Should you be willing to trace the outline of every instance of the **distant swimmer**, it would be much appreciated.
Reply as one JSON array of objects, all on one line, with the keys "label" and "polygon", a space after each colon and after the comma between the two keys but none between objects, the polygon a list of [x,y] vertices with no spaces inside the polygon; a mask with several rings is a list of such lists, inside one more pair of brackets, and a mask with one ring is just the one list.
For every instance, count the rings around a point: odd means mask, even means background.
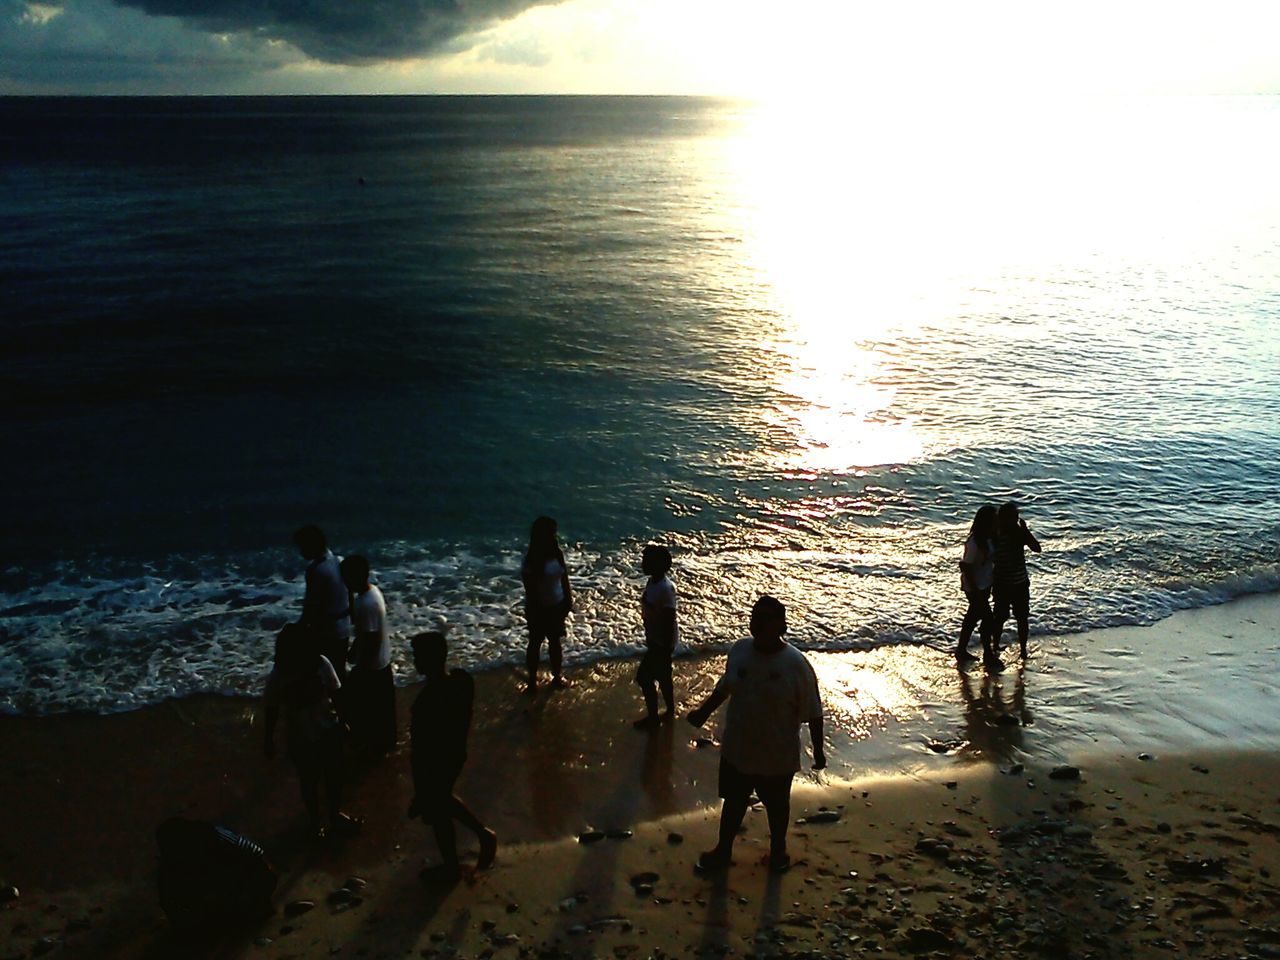
[{"label": "distant swimmer", "polygon": [[566,620],[573,607],[573,598],[564,555],[558,541],[558,528],[555,519],[542,515],[532,523],[529,544],[521,568],[521,578],[525,593],[525,610],[528,633],[526,660],[528,684],[527,691],[536,692],[542,643],[547,641],[553,687],[564,687],[569,685],[563,676],[563,642],[567,631]]},{"label": "distant swimmer", "polygon": [[364,556],[354,555],[341,560],[340,569],[342,578],[351,598],[351,613],[354,635],[348,659],[351,666],[345,688],[345,708],[355,742],[369,753],[384,753],[394,748],[396,740],[395,688],[386,618],[386,606],[381,590],[370,581],[369,562]]},{"label": "distant swimmer", "polygon": [[302,615],[299,622],[306,628],[341,679],[345,677],[350,619],[348,592],[342,580],[338,558],[329,550],[325,534],[318,526],[311,524],[302,527],[295,532],[293,541],[303,559],[307,560]]},{"label": "distant swimmer", "polygon": [[723,800],[717,846],[699,855],[696,867],[707,872],[730,866],[733,844],[754,793],[765,806],[770,833],[769,869],[780,874],[791,867],[786,842],[790,811],[790,791],[794,774],[801,769],[800,725],[808,724],[815,771],[825,768],[822,705],[815,672],[806,657],[783,639],[787,629],[784,605],[772,596],[761,596],[752,609],[749,638],[738,641],[728,654],[724,673],[709,697],[687,716],[690,723],[700,728],[714,711],[727,700],[729,705],[723,729],[718,793]]},{"label": "distant swimmer", "polygon": [[996,522],[993,578],[994,618],[994,633],[997,649],[1005,623],[1011,611],[1016,621],[1021,658],[1025,659],[1028,655],[1027,644],[1029,633],[1029,578],[1025,558],[1025,548],[1029,547],[1035,553],[1041,553],[1041,545],[1021,517],[1016,503],[1007,502],[998,509]]},{"label": "distant swimmer", "polygon": [[962,558],[959,562],[961,577],[961,588],[967,599],[967,609],[962,622],[956,653],[957,661],[961,666],[975,658],[968,652],[969,641],[976,626],[979,630],[983,651],[984,668],[989,672],[998,672],[1003,669],[994,642],[994,620],[990,601],[994,568],[996,507],[985,505],[978,509],[964,545]]},{"label": "distant swimmer", "polygon": [[[667,547],[651,544],[645,547],[642,554],[642,571],[650,577],[641,595],[640,605],[646,649],[634,679],[641,688],[646,707],[646,715],[633,724],[638,728],[651,728],[674,713],[672,659],[677,638],[677,605],[675,588],[668,576],[672,563],[672,555]],[[660,718],[657,707],[659,690],[665,705],[665,712]]]},{"label": "distant swimmer", "polygon": [[497,838],[454,793],[454,787],[467,758],[467,746],[474,700],[474,681],[464,670],[447,670],[447,641],[439,631],[415,635],[411,642],[415,667],[425,677],[426,683],[413,704],[411,726],[413,797],[409,810],[409,817],[420,817],[433,828],[442,860],[439,866],[423,870],[419,877],[425,882],[452,882],[461,875],[457,851],[455,821],[461,823],[475,834],[479,842],[478,870],[492,866],[496,856]]}]

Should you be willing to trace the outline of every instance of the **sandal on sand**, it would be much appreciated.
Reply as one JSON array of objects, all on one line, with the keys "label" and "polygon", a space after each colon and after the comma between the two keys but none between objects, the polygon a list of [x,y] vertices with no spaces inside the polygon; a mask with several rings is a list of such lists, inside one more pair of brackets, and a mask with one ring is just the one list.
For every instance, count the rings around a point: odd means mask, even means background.
[{"label": "sandal on sand", "polygon": [[730,858],[713,849],[700,853],[695,863],[695,869],[701,872],[709,872],[721,870],[728,868],[732,862]]},{"label": "sandal on sand", "polygon": [[480,837],[480,849],[477,864],[477,869],[482,870],[491,867],[496,860],[497,842],[496,833],[492,830],[486,830]]},{"label": "sandal on sand", "polygon": [[782,874],[787,872],[792,866],[792,861],[788,854],[785,853],[779,856],[769,855],[768,860],[768,866],[771,873],[776,874]]}]

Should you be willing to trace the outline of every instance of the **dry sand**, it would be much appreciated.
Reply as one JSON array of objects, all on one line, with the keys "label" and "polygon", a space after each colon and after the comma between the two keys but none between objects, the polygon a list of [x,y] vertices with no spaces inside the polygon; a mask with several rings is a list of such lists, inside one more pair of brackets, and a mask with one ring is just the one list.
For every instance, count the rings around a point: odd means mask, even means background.
[{"label": "dry sand", "polygon": [[[523,700],[508,672],[482,675],[471,765],[459,790],[503,839],[496,867],[447,889],[422,887],[416,875],[436,854],[428,829],[404,817],[409,791],[404,749],[357,776],[349,806],[367,820],[365,832],[339,847],[307,843],[288,762],[262,759],[257,703],[206,697],[110,717],[7,718],[0,722],[0,758],[5,826],[0,838],[0,886],[15,885],[20,896],[0,906],[0,958],[40,955],[102,957],[594,957],[945,955],[994,950],[1009,956],[1280,956],[1280,885],[1275,882],[1280,811],[1280,754],[1257,743],[1117,744],[1110,735],[1096,751],[1028,748],[1022,726],[962,703],[966,731],[980,736],[948,757],[921,750],[894,775],[797,780],[792,819],[824,811],[831,821],[792,826],[793,870],[775,877],[761,863],[767,847],[763,813],[750,814],[730,870],[705,877],[691,869],[697,853],[714,843],[716,750],[705,732],[674,722],[649,735],[629,728],[638,707],[627,664],[596,666],[570,690]],[[263,843],[281,872],[275,917],[242,927],[186,936],[168,927],[154,897],[154,826],[173,814],[215,819]],[[1177,639],[1186,630],[1274,646],[1273,596],[1175,617],[1147,631]],[[718,664],[682,662],[680,689],[706,690]],[[874,741],[836,733],[844,770]],[[1073,649],[1114,648],[1119,630],[1072,638]],[[590,828],[633,831],[631,837],[581,844],[576,835]],[[1065,759],[1079,769],[1078,780],[1049,776]],[[474,842],[463,836],[464,857],[474,856]],[[315,903],[295,917],[289,903]],[[353,877],[350,893],[329,899]],[[416,689],[401,690],[403,711]]]}]

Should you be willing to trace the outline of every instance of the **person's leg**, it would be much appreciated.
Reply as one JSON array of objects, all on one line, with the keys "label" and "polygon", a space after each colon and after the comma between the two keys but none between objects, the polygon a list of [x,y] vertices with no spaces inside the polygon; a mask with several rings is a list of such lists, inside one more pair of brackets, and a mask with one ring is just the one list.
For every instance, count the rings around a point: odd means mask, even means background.
[{"label": "person's leg", "polygon": [[1017,624],[1018,635],[1021,657],[1025,660],[1028,654],[1027,645],[1029,634],[1029,584],[1022,584],[1014,601],[1014,612]]},{"label": "person's leg", "polygon": [[791,777],[769,778],[770,783],[757,783],[757,792],[765,807],[770,833],[770,869],[777,871],[788,869],[790,863],[787,851],[787,831],[789,826]]},{"label": "person's leg", "polygon": [[672,677],[669,674],[660,680],[659,684],[665,706],[665,716],[674,716],[675,708],[675,703]]},{"label": "person's leg", "polygon": [[553,677],[553,684],[563,684],[562,666],[563,662],[563,640],[565,633],[564,624],[560,623],[557,627],[549,631],[548,640],[549,659]]},{"label": "person's leg", "polygon": [[981,616],[979,604],[979,594],[973,593],[966,593],[968,604],[962,622],[956,652],[957,659],[965,659],[969,657],[968,647],[974,628],[979,622]]},{"label": "person's leg", "polygon": [[433,811],[431,822],[444,868],[449,874],[456,874],[459,869],[456,841],[456,830],[449,804],[445,802],[436,804],[437,809]]},{"label": "person's leg", "polygon": [[657,689],[653,666],[653,649],[646,649],[635,675],[635,682],[640,688],[646,708],[645,716],[635,721],[632,726],[643,729],[657,725]]},{"label": "person's leg", "polygon": [[497,842],[496,833],[484,825],[457,795],[450,795],[449,810],[451,819],[461,823],[475,834],[479,842],[480,850],[477,865],[477,869],[485,869],[492,865],[495,859]]},{"label": "person's leg", "polygon": [[536,614],[532,611],[528,611],[528,621],[529,637],[526,652],[526,661],[528,686],[530,690],[536,689],[539,663],[544,632]]},{"label": "person's leg", "polygon": [[723,801],[716,847],[699,855],[697,865],[705,869],[714,869],[729,866],[733,845],[748,808],[751,791],[750,781],[721,757],[719,772],[719,793]]}]

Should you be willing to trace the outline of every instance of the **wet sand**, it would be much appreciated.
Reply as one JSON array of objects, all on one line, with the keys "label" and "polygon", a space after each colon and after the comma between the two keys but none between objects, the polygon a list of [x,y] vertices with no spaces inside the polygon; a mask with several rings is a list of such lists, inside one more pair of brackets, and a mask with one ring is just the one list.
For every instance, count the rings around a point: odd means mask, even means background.
[{"label": "wet sand", "polygon": [[[573,689],[524,698],[508,671],[480,675],[472,758],[459,790],[504,842],[495,869],[447,890],[422,888],[416,873],[436,855],[428,829],[405,818],[409,789],[405,748],[357,776],[348,808],[366,819],[365,832],[338,848],[306,842],[289,763],[262,758],[258,703],[204,696],[122,715],[0,719],[0,764],[6,828],[0,836],[0,884],[20,889],[0,910],[0,956],[71,956],[533,956],[854,955],[876,946],[886,955],[990,949],[1050,956],[1158,956],[1182,946],[1200,956],[1280,955],[1280,887],[1274,883],[1280,810],[1274,686],[1256,664],[1275,652],[1280,600],[1266,595],[1176,616],[1151,627],[1103,631],[1041,641],[1031,665],[992,681],[958,673],[940,652],[894,650],[817,656],[829,705],[831,773],[798,780],[793,818],[828,808],[839,819],[793,827],[791,872],[778,878],[764,870],[764,815],[752,814],[728,874],[703,878],[691,870],[697,851],[712,846],[715,827],[715,720],[702,732],[680,722],[646,735],[629,727],[640,708],[628,662],[604,663],[577,674]],[[154,827],[174,814],[217,820],[263,843],[281,873],[275,918],[192,940],[169,930],[154,895]],[[678,661],[677,689],[689,704],[711,687],[721,660]],[[355,906],[327,902],[349,877],[363,878]],[[577,834],[590,829],[633,831],[631,838],[579,844]],[[1065,763],[1080,769],[1080,779],[1052,780],[1049,772]],[[316,908],[292,918],[281,911],[296,900],[313,900]],[[652,889],[636,894],[631,878],[657,873]],[[417,688],[399,690],[402,718]]]}]

